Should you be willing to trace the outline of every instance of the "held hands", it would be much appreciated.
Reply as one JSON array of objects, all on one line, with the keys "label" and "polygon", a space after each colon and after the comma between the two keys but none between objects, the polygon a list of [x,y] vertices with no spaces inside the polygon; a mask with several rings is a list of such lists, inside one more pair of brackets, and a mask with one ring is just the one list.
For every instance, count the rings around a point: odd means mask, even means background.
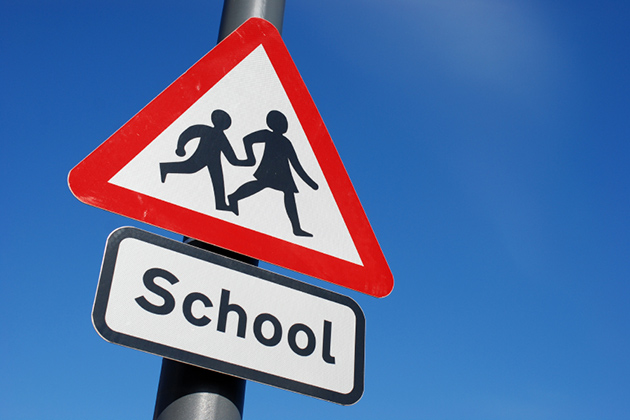
[{"label": "held hands", "polygon": [[247,159],[240,160],[238,161],[241,167],[242,166],[253,166],[256,164],[256,160],[254,155],[252,154],[247,154],[249,155],[245,158]]}]

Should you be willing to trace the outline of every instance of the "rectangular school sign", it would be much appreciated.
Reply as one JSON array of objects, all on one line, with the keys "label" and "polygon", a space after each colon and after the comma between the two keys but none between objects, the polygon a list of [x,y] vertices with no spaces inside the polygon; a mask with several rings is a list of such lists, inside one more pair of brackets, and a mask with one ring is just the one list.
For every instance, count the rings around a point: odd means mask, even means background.
[{"label": "rectangular school sign", "polygon": [[358,402],[363,392],[365,332],[365,318],[359,306],[350,298],[194,247],[133,228],[121,228],[112,233],[108,239],[93,311],[94,326],[101,336],[108,341],[175,360],[346,405]]}]

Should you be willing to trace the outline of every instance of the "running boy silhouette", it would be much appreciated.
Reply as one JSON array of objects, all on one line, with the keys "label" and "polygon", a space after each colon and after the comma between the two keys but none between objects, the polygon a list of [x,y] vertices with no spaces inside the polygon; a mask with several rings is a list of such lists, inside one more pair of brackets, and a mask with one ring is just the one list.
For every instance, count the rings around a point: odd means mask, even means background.
[{"label": "running boy silhouette", "polygon": [[286,117],[280,111],[274,110],[268,113],[266,120],[268,126],[271,130],[264,129],[247,135],[243,140],[247,156],[246,160],[241,162],[243,166],[255,164],[255,157],[253,151],[253,143],[265,143],[264,152],[259,165],[254,174],[255,180],[245,183],[232,194],[228,195],[229,209],[238,215],[238,201],[255,194],[266,188],[270,188],[284,192],[285,209],[292,225],[294,235],[312,237],[312,234],[301,229],[296,205],[295,194],[298,190],[291,173],[291,166],[304,182],[314,190],[318,190],[318,184],[310,178],[301,165],[294,149],[289,139],[284,136],[288,128],[288,123]]},{"label": "running boy silhouette", "polygon": [[161,180],[164,184],[168,173],[190,174],[195,173],[207,166],[211,177],[215,200],[215,206],[217,210],[230,210],[225,200],[225,190],[221,159],[221,154],[225,155],[229,163],[235,166],[253,166],[246,160],[241,161],[237,158],[224,132],[231,124],[231,117],[224,110],[214,110],[210,116],[214,127],[200,124],[192,126],[183,131],[179,137],[176,154],[181,157],[186,156],[185,145],[194,138],[200,138],[198,147],[186,161],[160,163]]}]

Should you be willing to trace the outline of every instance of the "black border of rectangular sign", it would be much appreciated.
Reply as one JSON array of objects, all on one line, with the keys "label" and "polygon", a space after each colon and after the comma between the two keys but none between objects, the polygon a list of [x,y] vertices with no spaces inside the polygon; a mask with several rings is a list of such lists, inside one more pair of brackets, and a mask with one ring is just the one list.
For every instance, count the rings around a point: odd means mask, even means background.
[{"label": "black border of rectangular sign", "polygon": [[[182,362],[303,394],[344,405],[355,404],[361,397],[364,390],[365,320],[363,312],[357,303],[349,297],[311,285],[238,261],[198,248],[131,227],[123,227],[112,232],[108,238],[92,313],[93,324],[98,333],[107,341]],[[283,286],[347,306],[354,312],[356,319],[354,386],[350,393],[345,394],[307,384],[189,352],[184,350],[153,342],[114,331],[104,322],[120,243],[127,238],[132,238],[247,274]]]}]

